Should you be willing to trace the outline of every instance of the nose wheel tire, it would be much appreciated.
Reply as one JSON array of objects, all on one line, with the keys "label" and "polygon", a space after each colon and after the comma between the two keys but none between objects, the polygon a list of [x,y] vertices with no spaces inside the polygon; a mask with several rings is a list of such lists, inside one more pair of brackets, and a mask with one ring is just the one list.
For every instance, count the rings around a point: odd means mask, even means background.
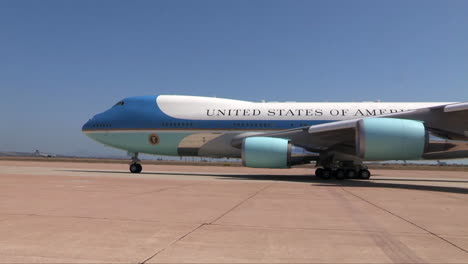
[{"label": "nose wheel tire", "polygon": [[130,172],[133,173],[140,173],[142,170],[142,165],[137,163],[134,163],[130,165]]}]

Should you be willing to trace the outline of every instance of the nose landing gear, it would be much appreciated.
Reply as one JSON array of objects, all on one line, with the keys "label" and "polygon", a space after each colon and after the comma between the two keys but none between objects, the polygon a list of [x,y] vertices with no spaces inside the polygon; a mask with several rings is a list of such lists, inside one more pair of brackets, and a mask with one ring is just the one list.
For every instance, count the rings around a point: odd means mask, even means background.
[{"label": "nose landing gear", "polygon": [[130,165],[129,169],[131,173],[140,173],[142,170],[142,166],[140,162],[141,162],[138,158],[138,153],[127,153],[132,157],[132,161]]},{"label": "nose landing gear", "polygon": [[142,165],[137,163],[132,163],[130,166],[130,172],[133,173],[140,173],[142,170]]}]

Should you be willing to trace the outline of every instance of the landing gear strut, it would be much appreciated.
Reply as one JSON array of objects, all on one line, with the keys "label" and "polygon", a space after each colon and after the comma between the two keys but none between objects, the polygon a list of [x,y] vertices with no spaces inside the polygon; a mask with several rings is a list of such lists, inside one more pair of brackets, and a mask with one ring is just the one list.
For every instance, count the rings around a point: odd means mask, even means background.
[{"label": "landing gear strut", "polygon": [[131,154],[132,160],[132,161],[129,168],[131,173],[140,173],[142,170],[142,166],[140,162],[141,162],[138,158],[138,153],[129,153],[130,156]]}]

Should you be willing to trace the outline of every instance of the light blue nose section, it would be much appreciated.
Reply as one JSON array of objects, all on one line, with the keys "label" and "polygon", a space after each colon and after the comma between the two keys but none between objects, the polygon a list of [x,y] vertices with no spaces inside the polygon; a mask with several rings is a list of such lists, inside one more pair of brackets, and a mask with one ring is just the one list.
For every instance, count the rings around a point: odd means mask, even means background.
[{"label": "light blue nose section", "polygon": [[125,98],[106,111],[95,116],[83,125],[82,129],[85,134],[92,139],[105,145],[131,152],[167,155],[178,155],[178,148],[181,141],[193,133],[187,132],[181,132],[179,133],[160,131],[161,122],[168,121],[170,117],[162,113],[157,105],[156,100],[157,96],[140,96]]},{"label": "light blue nose section", "polygon": [[86,133],[89,137],[96,141],[106,145],[112,147],[132,152],[136,152],[152,154],[167,155],[177,156],[179,143],[187,136],[191,135],[191,133],[154,133],[150,131],[132,132],[116,132],[111,131],[105,132]]}]

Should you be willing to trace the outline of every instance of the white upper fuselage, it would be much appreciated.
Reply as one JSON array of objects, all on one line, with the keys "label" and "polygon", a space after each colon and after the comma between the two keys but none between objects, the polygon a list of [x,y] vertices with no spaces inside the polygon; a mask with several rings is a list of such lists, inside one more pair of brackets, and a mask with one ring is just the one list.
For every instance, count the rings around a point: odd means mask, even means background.
[{"label": "white upper fuselage", "polygon": [[237,100],[207,97],[162,95],[157,97],[157,104],[161,111],[172,118],[190,120],[300,120],[343,120],[390,114],[414,109],[446,104],[442,102],[438,103],[404,102],[406,103],[396,102],[387,103],[381,102],[283,102],[252,102]]}]

